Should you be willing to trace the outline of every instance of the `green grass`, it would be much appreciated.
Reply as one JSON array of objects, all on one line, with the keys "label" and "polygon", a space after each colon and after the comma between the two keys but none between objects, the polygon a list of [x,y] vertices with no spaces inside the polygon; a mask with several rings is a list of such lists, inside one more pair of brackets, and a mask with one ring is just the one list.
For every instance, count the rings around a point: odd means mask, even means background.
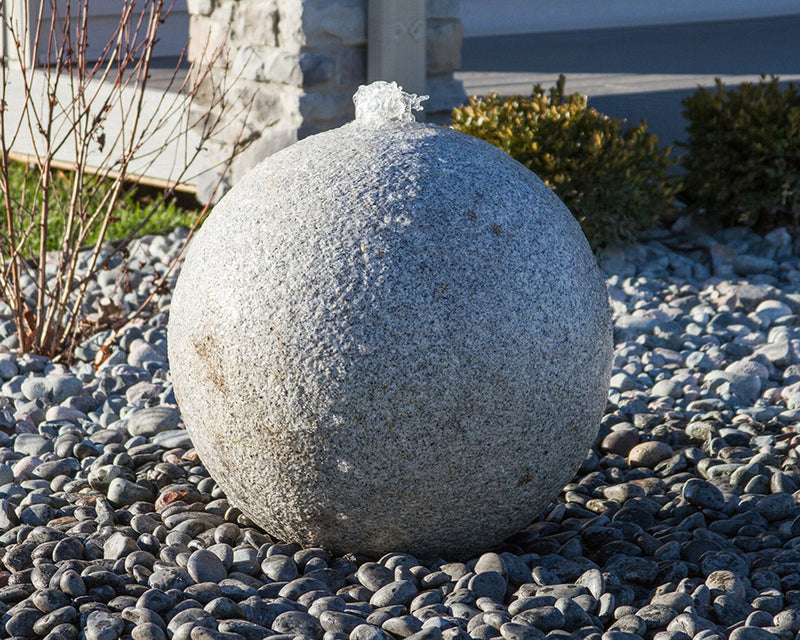
[{"label": "green grass", "polygon": [[[131,235],[164,234],[179,226],[191,227],[199,213],[200,207],[191,195],[181,193],[158,207],[161,193],[158,189],[135,185],[126,185],[112,216],[112,221],[105,235],[105,241],[119,241]],[[38,171],[22,163],[12,162],[9,166],[11,201],[16,208],[14,212],[16,233],[18,234],[33,222],[38,223],[38,213],[41,208],[41,194]],[[73,174],[65,171],[54,170],[53,175],[53,187],[50,199],[50,220],[48,226],[47,249],[52,250],[59,248],[64,233],[66,214]],[[95,176],[87,176],[84,181],[84,193],[91,198],[89,212],[95,211],[106,190],[111,188],[111,181],[102,182]],[[3,251],[7,254],[6,209],[4,199],[0,198],[0,242],[4,244]],[[25,256],[37,255],[39,238],[38,230],[34,229],[24,245]],[[99,221],[91,231],[85,244],[92,244],[97,238],[100,228]],[[136,228],[151,211],[153,216],[140,228]]]}]

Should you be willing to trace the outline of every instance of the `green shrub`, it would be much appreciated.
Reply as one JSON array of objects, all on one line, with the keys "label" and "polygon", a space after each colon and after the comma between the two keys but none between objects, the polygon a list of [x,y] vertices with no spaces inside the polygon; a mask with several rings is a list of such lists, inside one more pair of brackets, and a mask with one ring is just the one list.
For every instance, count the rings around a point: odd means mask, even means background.
[{"label": "green shrub", "polygon": [[647,133],[646,123],[627,127],[625,121],[609,117],[588,106],[586,97],[579,94],[564,95],[565,80],[563,74],[547,95],[540,85],[535,86],[530,96],[501,97],[491,93],[488,97],[472,98],[467,106],[455,109],[452,118],[452,128],[483,139],[500,148],[529,168],[554,190],[574,214],[593,248],[630,241],[672,207],[677,185],[666,174],[667,168],[675,163],[670,158],[670,149],[659,149],[656,136]]},{"label": "green shrub", "polygon": [[743,225],[763,230],[797,222],[800,211],[800,92],[795,84],[780,87],[778,78],[773,76],[769,81],[763,77],[758,84],[744,83],[738,89],[727,90],[718,78],[715,89],[701,88],[691,96],[683,100],[684,116],[689,120],[687,150],[683,163],[688,171],[684,185],[685,192],[683,196],[691,210],[704,210],[710,224],[724,226]]}]

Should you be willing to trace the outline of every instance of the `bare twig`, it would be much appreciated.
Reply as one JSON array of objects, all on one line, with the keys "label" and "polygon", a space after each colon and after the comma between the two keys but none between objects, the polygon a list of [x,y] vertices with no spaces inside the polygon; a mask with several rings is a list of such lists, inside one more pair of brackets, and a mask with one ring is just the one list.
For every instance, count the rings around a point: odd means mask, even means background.
[{"label": "bare twig", "polygon": [[[89,287],[98,270],[105,268],[119,249],[107,250],[106,235],[127,187],[128,171],[134,161],[139,169],[157,158],[153,143],[158,140],[161,149],[183,138],[191,127],[199,133],[200,144],[184,149],[184,170],[169,179],[159,198],[131,233],[138,233],[155,211],[169,201],[198,159],[206,142],[237,118],[226,119],[220,114],[227,108],[225,90],[213,95],[202,119],[191,118],[191,105],[200,94],[200,87],[221,52],[205,57],[206,68],[193,70],[180,81],[176,67],[164,91],[157,95],[148,86],[159,27],[172,7],[166,0],[121,0],[119,23],[94,62],[88,60],[89,24],[89,0],[42,0],[29,26],[25,16],[2,14],[2,25],[8,35],[7,57],[0,60],[3,85],[0,99],[0,188],[6,214],[0,239],[0,298],[11,310],[22,351],[34,351],[56,357],[68,354],[87,332],[97,328],[84,315]],[[25,174],[22,195],[13,196],[10,157],[21,135],[29,136],[36,170]],[[63,197],[56,184],[58,160],[68,150],[73,153],[74,167],[67,192]],[[10,122],[6,110],[12,78],[16,86],[14,99],[23,101],[19,117]],[[49,252],[54,220],[63,226],[55,262]],[[104,320],[118,327],[143,312],[139,308],[131,314]],[[144,117],[145,101],[156,98],[157,117]],[[180,128],[165,130],[174,114],[182,114]],[[147,303],[164,287],[166,275],[162,273]],[[28,248],[35,237],[36,247],[33,256]],[[240,133],[236,146],[242,146],[245,137]],[[88,255],[82,249],[93,238]],[[207,204],[191,233],[208,210]],[[29,305],[32,290],[35,301]]]}]

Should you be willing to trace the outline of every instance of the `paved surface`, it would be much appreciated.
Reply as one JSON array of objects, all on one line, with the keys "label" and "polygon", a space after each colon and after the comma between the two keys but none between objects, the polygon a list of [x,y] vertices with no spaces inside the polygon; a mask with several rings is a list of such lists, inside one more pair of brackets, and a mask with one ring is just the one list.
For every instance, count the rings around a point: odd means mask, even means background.
[{"label": "paved surface", "polygon": [[567,92],[579,91],[589,96],[591,104],[605,113],[635,121],[646,119],[651,129],[666,143],[684,139],[680,100],[694,91],[698,85],[711,86],[717,76],[729,85],[758,80],[761,74],[776,74],[783,80],[800,81],[800,19],[799,15],[787,17],[698,24],[625,28],[465,39],[462,51],[462,70],[457,74],[469,95],[497,92],[505,95],[528,94],[537,82],[549,88],[561,72],[567,76]]}]

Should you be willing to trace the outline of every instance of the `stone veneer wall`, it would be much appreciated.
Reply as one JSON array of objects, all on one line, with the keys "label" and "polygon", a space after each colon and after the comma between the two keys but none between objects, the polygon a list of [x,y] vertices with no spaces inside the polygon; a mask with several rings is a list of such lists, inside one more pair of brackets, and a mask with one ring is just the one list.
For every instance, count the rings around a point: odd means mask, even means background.
[{"label": "stone veneer wall", "polygon": [[[244,129],[240,139],[249,143],[246,149],[237,155],[225,179],[231,185],[260,160],[306,136],[341,125],[353,118],[352,96],[359,85],[366,82],[367,0],[188,0],[187,5],[191,15],[189,59],[196,62],[205,59],[211,69],[200,106],[208,108],[221,93],[225,93],[227,104],[225,112],[232,121],[225,129],[226,133],[214,140],[207,154],[209,158],[224,158]],[[427,0],[427,67],[429,100],[425,112],[433,114],[445,112],[465,100],[463,85],[452,77],[459,65],[463,29],[459,16],[458,0]],[[198,196],[201,200],[216,183],[221,172],[211,170],[198,185]]]}]

